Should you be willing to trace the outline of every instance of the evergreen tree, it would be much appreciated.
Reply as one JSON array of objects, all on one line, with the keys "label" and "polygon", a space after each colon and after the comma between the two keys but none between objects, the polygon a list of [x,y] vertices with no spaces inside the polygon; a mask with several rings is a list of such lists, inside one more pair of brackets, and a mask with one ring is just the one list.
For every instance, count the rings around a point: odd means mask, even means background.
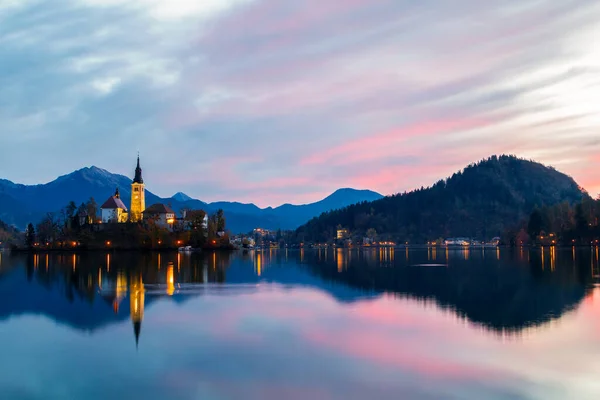
[{"label": "evergreen tree", "polygon": [[66,207],[66,216],[68,219],[72,219],[74,217],[77,210],[77,206],[74,201],[71,201]]},{"label": "evergreen tree", "polygon": [[216,228],[217,232],[221,232],[225,231],[226,223],[226,222],[223,209],[219,209],[216,214]]},{"label": "evergreen tree", "polygon": [[585,214],[583,204],[579,203],[575,208],[575,222],[576,226],[575,227],[577,231],[580,235],[585,235],[588,229],[588,224],[589,224]]},{"label": "evergreen tree", "polygon": [[86,211],[89,218],[91,218],[93,224],[95,222],[97,217],[98,211],[98,207],[96,202],[94,198],[92,196],[86,204]]},{"label": "evergreen tree", "polygon": [[26,229],[25,234],[25,243],[28,248],[32,248],[35,242],[35,229],[32,223],[29,223]]},{"label": "evergreen tree", "polygon": [[530,237],[534,240],[538,237],[543,229],[543,218],[542,214],[540,210],[536,208],[531,214],[529,220],[528,224],[527,231]]}]

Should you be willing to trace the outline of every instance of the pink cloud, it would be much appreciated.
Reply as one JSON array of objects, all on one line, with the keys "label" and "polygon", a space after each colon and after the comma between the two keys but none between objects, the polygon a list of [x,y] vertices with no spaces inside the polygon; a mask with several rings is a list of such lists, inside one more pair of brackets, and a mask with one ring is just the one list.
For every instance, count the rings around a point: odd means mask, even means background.
[{"label": "pink cloud", "polygon": [[361,162],[372,159],[379,159],[393,154],[398,151],[398,147],[411,139],[419,139],[432,136],[446,134],[457,130],[464,131],[483,127],[492,122],[484,119],[448,119],[446,120],[433,120],[416,123],[381,134],[372,135],[368,134],[359,139],[353,140],[322,152],[311,155],[301,160],[300,165],[307,165],[328,163],[336,160],[344,164]]}]

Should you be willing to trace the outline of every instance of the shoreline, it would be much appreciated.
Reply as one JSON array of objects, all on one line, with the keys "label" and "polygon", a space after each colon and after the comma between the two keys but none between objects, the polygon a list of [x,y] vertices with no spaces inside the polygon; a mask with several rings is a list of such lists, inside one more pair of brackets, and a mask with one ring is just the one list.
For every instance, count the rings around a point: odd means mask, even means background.
[{"label": "shoreline", "polygon": [[[151,253],[164,252],[166,253],[179,252],[178,248],[172,247],[166,248],[95,248],[91,249],[87,248],[50,248],[28,249],[18,249],[10,248],[0,249],[1,251],[19,254],[39,254],[54,253],[58,254],[63,253],[71,254],[78,253],[119,253],[123,252],[138,253]],[[204,248],[190,251],[180,252],[184,254],[197,253],[234,251],[237,249],[227,248]]]},{"label": "shoreline", "polygon": [[290,250],[294,251],[309,250],[336,250],[340,249],[349,250],[366,250],[399,249],[403,250],[410,249],[428,249],[432,248],[454,250],[486,250],[501,249],[505,250],[516,249],[534,249],[538,250],[546,248],[571,249],[594,248],[599,246],[594,244],[580,245],[559,245],[543,246],[539,245],[517,246],[500,245],[496,246],[484,246],[478,245],[468,246],[418,245],[380,246],[381,247],[369,246],[343,247],[309,247],[265,248],[252,249],[223,247],[219,248],[204,248],[180,252],[178,247],[150,248],[43,248],[33,249],[11,248],[0,248],[0,252],[20,254],[40,254],[53,253],[57,254],[106,253],[174,253],[190,254],[195,253],[229,252],[242,251],[244,252],[255,251],[261,252],[269,250]]}]

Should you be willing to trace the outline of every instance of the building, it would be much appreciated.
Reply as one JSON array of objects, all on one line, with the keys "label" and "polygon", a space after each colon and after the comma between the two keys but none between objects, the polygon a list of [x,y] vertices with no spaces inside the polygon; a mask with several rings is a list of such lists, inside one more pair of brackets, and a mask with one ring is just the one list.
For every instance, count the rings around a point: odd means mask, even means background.
[{"label": "building", "polygon": [[168,206],[163,204],[158,203],[149,207],[143,211],[143,220],[154,220],[157,226],[171,230],[173,230],[173,227],[176,221],[175,211]]},{"label": "building", "polygon": [[339,240],[347,238],[349,235],[349,231],[346,229],[338,229],[337,232],[336,238]]},{"label": "building", "polygon": [[459,237],[460,238],[451,238],[445,239],[444,244],[447,246],[467,246],[471,244],[471,239],[467,238],[463,238]]},{"label": "building", "polygon": [[272,236],[272,232],[270,230],[266,229],[259,228],[255,228],[253,231],[254,236],[257,237],[261,237],[263,238],[268,236]]},{"label": "building", "polygon": [[135,176],[131,186],[131,197],[130,218],[131,222],[138,222],[142,221],[143,216],[142,214],[145,209],[145,187],[144,182],[142,176],[142,170],[140,166],[140,160],[138,154],[137,165],[135,172]]},{"label": "building", "polygon": [[187,231],[192,230],[197,223],[200,219],[202,220],[201,225],[202,230],[207,231],[208,227],[208,214],[202,210],[182,210],[182,218],[177,221],[181,224],[182,229]]},{"label": "building", "polygon": [[126,207],[120,197],[119,190],[117,187],[115,194],[108,199],[106,201],[101,207],[101,214],[103,223],[123,223],[127,222],[128,216],[128,211]]}]

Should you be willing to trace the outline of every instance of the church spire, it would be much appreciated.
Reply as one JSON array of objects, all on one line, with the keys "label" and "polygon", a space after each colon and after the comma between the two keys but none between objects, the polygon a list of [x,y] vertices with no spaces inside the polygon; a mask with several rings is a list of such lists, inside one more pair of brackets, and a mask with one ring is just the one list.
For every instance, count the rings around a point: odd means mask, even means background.
[{"label": "church spire", "polygon": [[139,339],[141,328],[141,321],[137,321],[133,323],[136,346],[136,350],[138,348],[139,344]]},{"label": "church spire", "polygon": [[120,199],[120,194],[119,189],[117,186],[114,197],[118,199]]},{"label": "church spire", "polygon": [[141,167],[140,166],[140,162],[139,153],[138,155],[137,162],[137,166],[135,172],[135,176],[133,182],[134,183],[143,184],[142,171]]}]

